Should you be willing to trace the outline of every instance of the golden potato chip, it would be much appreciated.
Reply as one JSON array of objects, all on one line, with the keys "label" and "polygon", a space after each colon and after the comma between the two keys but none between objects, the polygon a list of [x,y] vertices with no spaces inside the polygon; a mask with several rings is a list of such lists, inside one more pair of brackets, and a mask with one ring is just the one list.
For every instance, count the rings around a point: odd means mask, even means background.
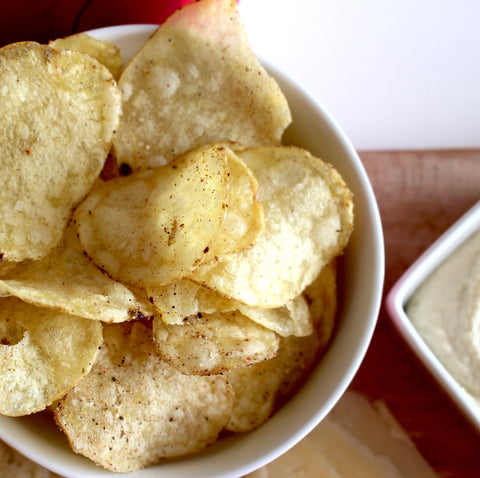
[{"label": "golden potato chip", "polygon": [[88,320],[25,303],[15,298],[1,298],[0,306],[0,413],[10,416],[18,416],[30,414],[44,409],[62,396],[84,376],[89,372],[102,344],[102,327],[100,322]]},{"label": "golden potato chip", "polygon": [[353,206],[351,194],[341,177],[334,168],[300,148],[283,146],[248,149],[237,153],[252,171],[259,183],[258,197],[264,208],[265,230],[253,247],[235,255],[226,256],[213,266],[205,265],[195,270],[190,278],[223,294],[251,306],[272,308],[281,306],[301,293],[315,278],[326,263],[343,252],[353,227]]},{"label": "golden potato chip", "polygon": [[55,49],[31,41],[8,45],[0,49],[0,115],[2,122],[0,133],[0,167],[9,174],[2,174],[0,180],[0,256],[3,260],[17,262],[28,258],[37,259],[45,256],[60,240],[73,208],[88,192],[97,178],[110,149],[113,135],[118,126],[121,108],[120,93],[109,71],[94,59],[82,53]]},{"label": "golden potato chip", "polygon": [[165,323],[171,325],[182,325],[186,319],[197,316],[200,313],[213,313],[217,311],[228,312],[235,310],[231,300],[215,292],[187,279],[182,279],[162,286],[151,288],[147,288],[147,293],[157,312]]},{"label": "golden potato chip", "polygon": [[167,166],[149,170],[101,183],[76,210],[75,217],[77,221],[80,241],[84,249],[96,264],[115,278],[134,286],[146,287],[160,285],[186,276],[203,261],[225,218],[228,195],[228,169],[225,148],[221,146],[210,146],[196,149],[176,159]]},{"label": "golden potato chip", "polygon": [[237,312],[204,314],[186,319],[183,325],[166,325],[160,317],[153,319],[153,334],[160,356],[184,374],[207,375],[223,373],[234,368],[243,367],[274,357],[278,351],[279,338],[274,332],[259,325]]},{"label": "golden potato chip", "polygon": [[237,311],[262,326],[284,336],[295,335],[300,336],[309,335],[313,330],[313,323],[310,317],[310,312],[304,296],[298,296],[281,307],[270,309],[251,307],[221,295],[217,292],[199,285],[187,279],[183,279],[160,287],[147,289],[150,300],[165,323],[171,325],[179,325],[184,324],[186,320],[201,314],[209,314],[217,312],[230,312]]},{"label": "golden potato chip", "polygon": [[275,368],[276,363],[276,359],[270,360],[258,363],[246,368],[241,368],[230,371],[227,375],[230,384],[234,392],[233,410],[229,422],[226,426],[226,430],[237,433],[249,432],[257,428],[271,417],[275,410],[276,393],[283,375],[279,369]]},{"label": "golden potato chip", "polygon": [[307,302],[304,297],[300,295],[289,301],[284,305],[279,307],[268,309],[248,306],[238,302],[238,310],[246,316],[257,323],[273,331],[284,337],[293,335],[298,337],[310,335],[313,331],[313,324]]},{"label": "golden potato chip", "polygon": [[254,364],[250,367],[234,369],[226,374],[235,394],[233,411],[226,429],[235,432],[247,432],[256,428],[266,421],[281,405],[285,399],[291,395],[306,377],[315,362],[318,346],[318,338],[314,332],[310,335],[305,337],[297,337],[293,336],[281,338],[278,352],[276,357],[266,361]]},{"label": "golden potato chip", "polygon": [[46,258],[36,261],[26,261],[17,264],[14,270],[3,276],[0,280],[0,295],[13,295],[27,302],[46,307],[51,307],[76,316],[107,322],[120,322],[142,317],[153,315],[152,307],[145,294],[138,291],[134,292],[122,284],[103,273],[85,257],[78,242],[76,234],[76,226],[71,222],[67,227],[64,239]]},{"label": "golden potato chip", "polygon": [[[2,261],[4,262],[0,262],[0,278],[3,277],[11,271],[16,267],[17,263],[13,262],[6,262]],[[1,295],[1,291],[0,293]]]},{"label": "golden potato chip", "polygon": [[227,430],[238,432],[244,432],[256,428],[268,419],[297,390],[329,343],[333,333],[334,323],[337,307],[337,289],[336,285],[337,275],[336,261],[334,260],[324,267],[313,283],[306,288],[303,294],[308,304],[315,326],[315,332],[308,336],[302,337],[282,337],[277,356],[270,360],[255,364],[248,368],[242,369],[235,369],[227,374],[235,393],[234,409]]},{"label": "golden potato chip", "polygon": [[65,49],[79,51],[87,54],[96,59],[108,69],[116,80],[119,79],[123,66],[123,60],[119,48],[115,45],[98,39],[91,36],[86,33],[78,33],[66,37],[57,39],[48,43],[50,47],[58,49]]},{"label": "golden potato chip", "polygon": [[263,207],[257,199],[258,182],[245,164],[228,146],[223,145],[227,156],[229,175],[229,195],[225,219],[203,262],[215,261],[224,256],[252,246],[257,240],[264,228]]},{"label": "golden potato chip", "polygon": [[135,169],[164,165],[180,154],[200,145],[222,141],[234,141],[250,146],[279,144],[283,132],[291,120],[291,114],[284,96],[275,80],[269,76],[251,49],[234,0],[204,0],[188,4],[168,18],[146,42],[126,67],[119,80],[123,98],[123,120],[113,146],[119,163],[126,163]]},{"label": "golden potato chip", "polygon": [[326,347],[331,339],[334,331],[338,300],[337,293],[337,266],[335,258],[323,268],[315,280],[304,290],[303,295],[307,302],[308,306],[320,343],[320,347]]},{"label": "golden potato chip", "polygon": [[90,374],[68,393],[55,410],[56,421],[67,435],[73,450],[86,456],[98,464],[112,471],[124,472],[133,471],[156,463],[161,459],[193,453],[215,441],[228,420],[232,405],[232,395],[225,376],[202,377],[182,374],[164,362],[157,356],[150,329],[140,322],[107,325],[104,330],[105,344]]},{"label": "golden potato chip", "polygon": [[280,344],[277,356],[270,360],[255,364],[248,368],[233,370],[227,374],[235,394],[234,409],[227,429],[236,432],[245,432],[256,428],[263,423],[296,392],[308,375],[331,339],[336,308],[336,263],[332,260],[322,271],[313,283],[307,287],[305,292],[315,324],[315,331],[311,335],[300,337],[290,336],[281,338]]}]

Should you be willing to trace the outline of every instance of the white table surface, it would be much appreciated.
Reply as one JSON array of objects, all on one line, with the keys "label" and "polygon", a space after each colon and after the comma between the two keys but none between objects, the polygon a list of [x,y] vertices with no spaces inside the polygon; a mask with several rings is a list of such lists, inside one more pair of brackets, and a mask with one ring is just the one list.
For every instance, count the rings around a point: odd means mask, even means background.
[{"label": "white table surface", "polygon": [[358,150],[480,148],[480,0],[241,0],[239,6],[252,46],[258,54],[280,68],[317,98],[332,113]]}]

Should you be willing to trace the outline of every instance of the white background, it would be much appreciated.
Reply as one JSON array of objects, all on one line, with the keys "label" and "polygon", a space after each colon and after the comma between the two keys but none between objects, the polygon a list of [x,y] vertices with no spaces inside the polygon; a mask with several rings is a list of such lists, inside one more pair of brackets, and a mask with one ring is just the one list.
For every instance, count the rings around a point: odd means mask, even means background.
[{"label": "white background", "polygon": [[252,46],[256,53],[278,67],[317,98],[332,114],[358,150],[470,148],[480,147],[480,0],[240,0],[239,8]]}]

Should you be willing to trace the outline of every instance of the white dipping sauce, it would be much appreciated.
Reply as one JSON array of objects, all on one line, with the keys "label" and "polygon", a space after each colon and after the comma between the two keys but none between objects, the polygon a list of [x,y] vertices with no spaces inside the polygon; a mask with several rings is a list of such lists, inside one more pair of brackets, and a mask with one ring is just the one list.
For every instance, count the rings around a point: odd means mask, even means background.
[{"label": "white dipping sauce", "polygon": [[422,284],[411,297],[406,306],[406,312],[419,333],[427,344],[449,372],[467,392],[480,400],[480,230],[474,234],[441,264]]}]

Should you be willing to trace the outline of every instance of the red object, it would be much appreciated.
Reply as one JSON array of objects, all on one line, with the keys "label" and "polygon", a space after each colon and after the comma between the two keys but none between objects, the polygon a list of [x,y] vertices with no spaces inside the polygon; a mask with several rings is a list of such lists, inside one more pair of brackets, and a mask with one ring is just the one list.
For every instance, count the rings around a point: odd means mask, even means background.
[{"label": "red object", "polygon": [[32,40],[44,43],[56,38],[91,29],[107,26],[124,24],[147,23],[160,24],[178,8],[187,4],[193,0],[117,0],[113,2],[109,0],[16,0],[3,3],[0,8],[0,46],[17,41]]}]

